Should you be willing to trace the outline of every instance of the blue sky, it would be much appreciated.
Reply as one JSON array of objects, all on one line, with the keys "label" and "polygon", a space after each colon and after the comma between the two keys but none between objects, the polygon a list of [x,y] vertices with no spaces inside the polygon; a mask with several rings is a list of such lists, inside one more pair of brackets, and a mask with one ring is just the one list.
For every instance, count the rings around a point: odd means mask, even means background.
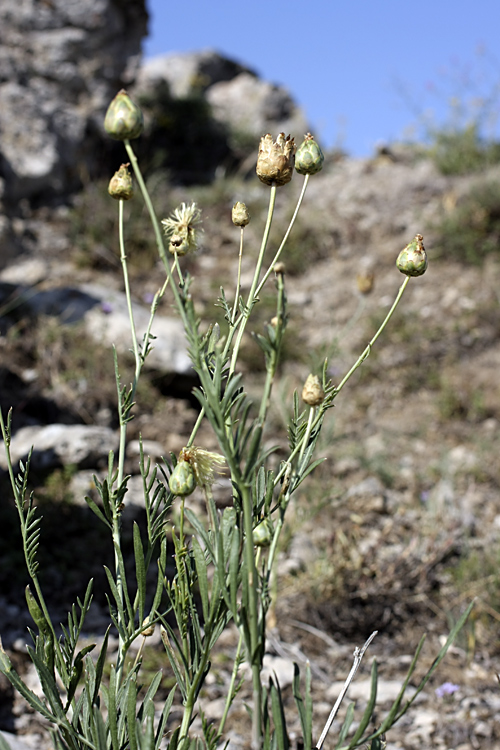
[{"label": "blue sky", "polygon": [[[253,69],[266,80],[285,85],[305,112],[315,135],[327,149],[338,145],[354,156],[371,155],[377,144],[390,142],[407,134],[412,125],[431,117],[438,123],[450,118],[450,101],[466,103],[466,113],[477,108],[482,115],[494,114],[500,107],[500,96],[494,96],[490,106],[484,104],[500,84],[500,0],[420,0],[416,2],[401,0],[289,0],[285,2],[266,0],[190,0],[186,2],[147,0],[150,16],[150,35],[144,46],[145,56],[151,57],[159,54],[213,48]],[[422,127],[412,130],[422,135]],[[484,127],[494,127],[489,120]]]}]

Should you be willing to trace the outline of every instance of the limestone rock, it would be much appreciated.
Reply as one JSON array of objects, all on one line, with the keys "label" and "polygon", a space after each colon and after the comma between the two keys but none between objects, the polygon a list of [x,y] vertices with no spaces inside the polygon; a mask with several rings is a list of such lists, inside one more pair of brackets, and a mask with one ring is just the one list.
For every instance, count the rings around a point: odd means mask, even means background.
[{"label": "limestone rock", "polygon": [[95,158],[95,143],[89,133],[101,130],[100,121],[107,105],[118,89],[132,81],[139,62],[142,38],[146,35],[147,14],[144,0],[134,0],[120,4],[107,0],[54,0],[44,3],[33,0],[2,0],[0,14],[0,160],[6,183],[9,203],[45,191],[63,194],[78,185],[82,168]]},{"label": "limestone rock", "polygon": [[[36,469],[46,469],[64,465],[75,465],[79,467],[93,467],[113,449],[117,447],[117,437],[114,431],[106,427],[86,425],[74,425],[52,424],[47,426],[30,426],[19,429],[12,437],[11,448],[12,461],[15,465],[21,460],[25,461],[31,448],[33,447],[31,466]],[[2,441],[0,448],[0,467],[6,469],[7,465]]]}]

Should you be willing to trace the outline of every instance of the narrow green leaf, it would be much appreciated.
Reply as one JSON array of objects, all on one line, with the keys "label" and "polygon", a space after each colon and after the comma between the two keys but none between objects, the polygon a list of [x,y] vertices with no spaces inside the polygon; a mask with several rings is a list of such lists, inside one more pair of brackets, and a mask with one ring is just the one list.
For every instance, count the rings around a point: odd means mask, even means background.
[{"label": "narrow green leaf", "polygon": [[35,711],[52,723],[57,723],[56,717],[38,697],[35,693],[33,693],[23,681],[13,667],[6,653],[0,647],[0,672],[6,676],[13,686]]},{"label": "narrow green leaf", "polygon": [[117,609],[120,616],[121,621],[124,622],[125,620],[125,612],[122,600],[120,595],[115,581],[111,572],[107,566],[104,566],[104,568],[111,591],[116,604]]},{"label": "narrow green leaf", "polygon": [[378,668],[376,660],[374,660],[372,665],[371,676],[371,687],[369,700],[358,727],[349,745],[349,750],[356,747],[364,733],[370,722],[374,713],[376,702],[378,682]]},{"label": "narrow green leaf", "polygon": [[156,732],[155,739],[155,750],[160,750],[160,745],[163,739],[165,733],[168,720],[176,691],[176,685],[171,690],[163,706],[163,708]]},{"label": "narrow green leaf", "polygon": [[137,695],[136,676],[134,673],[128,683],[126,706],[128,733],[129,744],[130,750],[138,750],[137,739],[136,711]]},{"label": "narrow green leaf", "polygon": [[120,746],[118,738],[117,708],[116,703],[116,670],[114,665],[111,665],[110,672],[108,696],[108,721],[110,733],[112,750],[119,750]]},{"label": "narrow green leaf", "polygon": [[203,545],[208,552],[210,556],[211,561],[215,563],[215,558],[214,551],[210,536],[204,526],[193,512],[189,508],[185,508],[185,515],[189,522],[191,524],[199,538],[203,541]]},{"label": "narrow green leaf", "polygon": [[138,606],[139,626],[144,622],[144,613],[146,593],[146,572],[143,547],[138,523],[134,522],[133,527],[133,536],[134,552],[136,571]]},{"label": "narrow green leaf", "polygon": [[98,697],[103,673],[107,651],[108,642],[110,630],[111,626],[108,626],[104,637],[103,642],[99,656],[96,663],[95,672],[95,683],[94,690],[92,698],[92,703],[96,704]]},{"label": "narrow green leaf", "polygon": [[59,691],[54,674],[45,664],[40,656],[29,645],[27,649],[31,659],[35,666],[43,689],[43,692],[54,714],[63,724],[66,723],[66,718],[63,705],[60,696]]},{"label": "narrow green leaf", "polygon": [[282,697],[280,688],[273,683],[270,684],[271,706],[274,725],[274,738],[276,742],[278,750],[288,750],[289,746],[289,741],[286,729],[286,725]]},{"label": "narrow green leaf", "polygon": [[108,528],[112,530],[112,522],[108,519],[106,517],[97,504],[89,496],[85,496],[85,501],[89,507],[94,513]]},{"label": "narrow green leaf", "polygon": [[345,719],[339,732],[338,740],[335,746],[335,750],[337,750],[342,747],[351,725],[354,718],[354,709],[355,705],[352,701],[348,706]]},{"label": "narrow green leaf", "polygon": [[94,736],[97,750],[107,750],[107,735],[105,723],[101,713],[100,712],[98,707],[94,705],[93,716]]},{"label": "narrow green leaf", "polygon": [[300,476],[297,481],[294,485],[294,490],[298,488],[309,474],[318,466],[328,459],[325,458],[321,458],[311,462]]},{"label": "narrow green leaf", "polygon": [[177,727],[172,734],[170,741],[168,745],[168,750],[177,750],[178,742],[179,741],[180,727]]},{"label": "narrow green leaf", "polygon": [[208,586],[207,563],[204,553],[196,537],[192,537],[192,547],[198,580],[199,591],[202,603],[202,609],[205,622],[207,622],[209,618],[209,605]]}]

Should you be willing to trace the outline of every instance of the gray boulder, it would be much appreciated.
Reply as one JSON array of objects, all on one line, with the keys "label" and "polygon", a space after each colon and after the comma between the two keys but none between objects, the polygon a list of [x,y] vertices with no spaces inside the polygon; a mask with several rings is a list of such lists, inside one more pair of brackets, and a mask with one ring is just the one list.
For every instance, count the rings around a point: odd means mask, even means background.
[{"label": "gray boulder", "polygon": [[[97,466],[106,456],[110,450],[116,450],[118,443],[117,433],[109,428],[101,426],[52,424],[45,426],[30,426],[19,429],[13,436],[10,448],[12,460],[15,466],[20,460],[25,461],[32,447],[33,449],[31,466],[36,469],[43,470],[66,465],[74,465],[81,468]],[[0,468],[5,470],[7,466],[3,442],[0,445]]]},{"label": "gray boulder", "polygon": [[144,62],[139,72],[134,89],[137,95],[142,94],[151,95],[159,85],[166,83],[173,97],[187,97],[194,94],[202,94],[211,106],[213,117],[228,129],[229,133],[245,134],[257,137],[269,132],[275,135],[283,130],[296,136],[299,141],[307,129],[307,122],[304,115],[285,88],[262,80],[250,69],[210,49],[198,52],[161,55]]},{"label": "gray boulder", "polygon": [[6,193],[11,203],[36,194],[43,190],[63,194],[79,183],[79,174],[85,161],[94,158],[89,132],[102,130],[101,120],[106,107],[119,88],[133,81],[140,59],[141,42],[147,31],[147,14],[144,0],[130,0],[126,3],[117,3],[109,0],[53,0],[44,3],[33,0],[2,0],[0,9],[0,165],[6,183]]}]

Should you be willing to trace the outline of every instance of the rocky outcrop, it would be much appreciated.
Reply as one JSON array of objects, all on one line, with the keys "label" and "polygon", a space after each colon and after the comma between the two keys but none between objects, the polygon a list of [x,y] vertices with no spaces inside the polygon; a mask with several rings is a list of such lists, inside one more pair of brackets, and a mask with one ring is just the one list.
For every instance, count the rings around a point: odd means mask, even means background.
[{"label": "rocky outcrop", "polygon": [[[286,88],[260,79],[253,71],[211,50],[190,53],[163,55],[146,61],[140,70],[133,92],[149,112],[150,132],[153,142],[162,135],[155,130],[155,121],[161,122],[161,131],[165,137],[165,127],[171,129],[165,142],[165,149],[173,154],[181,150],[184,164],[191,148],[196,145],[197,159],[206,159],[206,152],[210,151],[213,157],[212,162],[206,162],[205,175],[213,176],[217,167],[244,163],[247,157],[253,160],[260,137],[268,132],[276,135],[282,131],[295,136],[299,142],[308,128],[306,118]],[[207,127],[212,131],[210,147],[201,139],[206,138]],[[193,132],[198,128],[200,133],[196,144],[192,144]],[[181,166],[169,162],[168,167],[179,173]],[[182,115],[189,115],[189,123],[182,122]]]},{"label": "rocky outcrop", "polygon": [[119,88],[133,82],[140,60],[141,42],[147,31],[147,14],[144,0],[129,0],[125,3],[114,0],[2,0],[0,14],[0,174],[3,182],[4,202],[11,205],[24,198],[32,198],[42,193],[65,194],[80,183],[82,172],[86,167],[91,173],[96,136],[101,130],[102,115],[109,101]]}]

